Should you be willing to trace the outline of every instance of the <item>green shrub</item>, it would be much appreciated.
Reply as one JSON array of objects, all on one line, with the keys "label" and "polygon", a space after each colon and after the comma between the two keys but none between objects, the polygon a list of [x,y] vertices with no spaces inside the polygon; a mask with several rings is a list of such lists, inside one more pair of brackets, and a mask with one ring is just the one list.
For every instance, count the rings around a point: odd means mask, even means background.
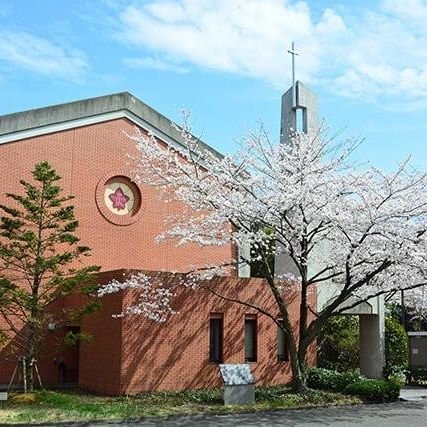
[{"label": "green shrub", "polygon": [[381,402],[395,400],[399,397],[400,391],[400,385],[398,381],[388,380],[365,379],[363,380],[349,385],[345,388],[344,393],[352,395],[356,395],[368,401],[376,401]]},{"label": "green shrub", "polygon": [[406,366],[395,366],[385,365],[383,369],[383,374],[384,378],[388,379],[394,377],[398,377],[405,378],[407,374],[407,370]]},{"label": "green shrub", "polygon": [[363,378],[361,375],[355,372],[350,372],[342,373],[337,371],[320,368],[312,368],[308,370],[307,379],[307,387],[324,390],[338,391],[342,391],[350,384],[361,381]]},{"label": "green shrub", "polygon": [[399,322],[399,321],[392,317],[386,317],[385,322],[385,360],[384,375],[387,379],[390,375],[402,374],[408,365],[408,338],[404,327]]},{"label": "green shrub", "polygon": [[255,388],[255,397],[256,401],[270,401],[274,400],[281,399],[288,394],[290,389],[285,386],[260,386]]},{"label": "green shrub", "polygon": [[335,370],[343,372],[353,371],[359,367],[359,321],[358,316],[333,316],[328,319],[325,324],[322,331],[322,336],[318,350],[318,366],[323,368]]},{"label": "green shrub", "polygon": [[402,387],[404,385],[405,385],[407,378],[407,370],[402,370],[402,371],[391,374],[387,377],[388,380],[396,382]]},{"label": "green shrub", "polygon": [[413,383],[417,383],[422,384],[427,382],[427,368],[409,368],[406,370],[407,374],[407,378],[408,382]]}]

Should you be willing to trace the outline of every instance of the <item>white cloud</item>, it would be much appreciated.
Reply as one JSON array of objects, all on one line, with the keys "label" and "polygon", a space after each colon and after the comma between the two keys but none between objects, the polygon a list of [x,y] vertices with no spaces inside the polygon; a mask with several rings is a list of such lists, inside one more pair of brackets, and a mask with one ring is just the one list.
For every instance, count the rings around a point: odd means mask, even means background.
[{"label": "white cloud", "polygon": [[20,69],[28,70],[34,73],[46,75],[55,78],[65,79],[77,82],[83,77],[87,70],[87,63],[84,54],[78,50],[66,49],[48,40],[23,31],[14,31],[0,30],[0,66],[3,65]]},{"label": "white cloud", "polygon": [[159,19],[163,20],[165,22],[170,22],[172,23],[181,20],[185,19],[185,11],[182,5],[178,3],[166,2],[160,3],[152,3],[147,5],[147,9],[151,14]]},{"label": "white cloud", "polygon": [[348,54],[342,60],[342,67],[336,70],[336,76],[334,81],[338,89],[350,96],[371,100],[387,101],[387,98],[399,97],[400,103],[411,102],[415,99],[426,98],[427,88],[427,28],[421,32],[409,23],[405,14],[404,20],[398,11],[390,8],[391,1],[384,2],[384,11],[370,12],[359,18],[359,25],[352,30],[352,38],[351,43],[348,47]]},{"label": "white cloud", "polygon": [[141,51],[145,57],[149,51],[165,67],[170,64],[171,69],[192,65],[262,79],[281,89],[285,88],[290,82],[290,59],[286,51],[293,39],[301,53],[297,60],[297,77],[307,83],[327,86],[335,92],[373,102],[385,102],[387,98],[398,98],[400,103],[418,101],[427,98],[427,0],[383,0],[369,10],[354,9],[353,15],[344,15],[328,7],[315,19],[307,2],[280,0],[152,0],[142,6],[129,5],[122,8],[119,18],[121,25],[120,38]]},{"label": "white cloud", "polygon": [[122,61],[130,67],[135,68],[140,68],[153,69],[163,71],[170,71],[175,72],[181,74],[189,71],[184,67],[175,65],[171,63],[154,58],[148,57],[143,58],[126,58]]},{"label": "white cloud", "polygon": [[142,49],[149,49],[164,56],[165,61],[172,59],[174,63],[188,63],[215,70],[231,72],[268,80],[278,86],[283,86],[289,79],[289,57],[286,52],[292,39],[299,40],[301,48],[305,53],[304,65],[300,67],[300,75],[307,79],[318,71],[319,65],[318,55],[314,54],[323,40],[329,40],[331,31],[335,33],[345,32],[345,27],[340,17],[331,10],[327,10],[316,24],[312,22],[308,6],[304,3],[289,4],[280,0],[196,0],[183,0],[181,1],[153,1],[144,7],[129,6],[122,11],[120,18],[122,25],[121,38]]},{"label": "white cloud", "polygon": [[407,21],[411,23],[412,25],[417,24],[422,24],[423,27],[425,27],[427,19],[427,0],[383,0],[383,8],[385,12],[388,12],[394,16]]}]

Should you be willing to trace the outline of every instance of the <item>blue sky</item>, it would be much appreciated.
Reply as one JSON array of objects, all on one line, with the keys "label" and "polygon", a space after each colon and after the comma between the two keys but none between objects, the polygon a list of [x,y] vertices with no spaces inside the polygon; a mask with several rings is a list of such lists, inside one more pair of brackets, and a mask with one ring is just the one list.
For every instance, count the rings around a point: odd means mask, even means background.
[{"label": "blue sky", "polygon": [[180,108],[184,107],[192,111],[195,130],[208,143],[222,152],[234,151],[238,139],[261,118],[275,139],[279,136],[280,96],[291,84],[290,59],[286,52],[293,39],[300,53],[297,62],[297,76],[318,94],[320,114],[334,130],[344,128],[344,136],[360,135],[367,139],[356,156],[388,170],[410,154],[416,167],[427,168],[426,132],[427,128],[427,0],[314,1],[262,0],[90,0],[59,1],[55,0],[0,0],[0,115],[8,113],[122,91],[130,92],[166,116],[178,121]]}]

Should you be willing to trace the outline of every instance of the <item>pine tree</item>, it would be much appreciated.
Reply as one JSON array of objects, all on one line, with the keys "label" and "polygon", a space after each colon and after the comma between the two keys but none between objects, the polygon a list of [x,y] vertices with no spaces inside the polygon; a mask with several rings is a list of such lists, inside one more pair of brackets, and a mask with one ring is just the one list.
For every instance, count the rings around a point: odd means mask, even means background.
[{"label": "pine tree", "polygon": [[60,177],[47,161],[36,164],[32,173],[34,183],[20,181],[24,190],[23,195],[6,193],[11,202],[10,206],[0,205],[3,215],[0,219],[0,314],[7,327],[7,332],[12,348],[25,359],[27,386],[31,392],[34,388],[34,364],[40,352],[40,345],[48,329],[49,322],[61,327],[71,321],[77,321],[97,308],[98,302],[89,302],[89,298],[78,308],[65,308],[61,310],[49,310],[49,306],[60,299],[75,294],[91,294],[95,289],[93,282],[93,273],[99,269],[95,266],[85,266],[77,269],[80,258],[90,255],[90,248],[79,245],[79,238],[75,235],[79,224],[74,215],[74,207],[68,203],[74,197],[62,195],[62,190],[58,183]]}]

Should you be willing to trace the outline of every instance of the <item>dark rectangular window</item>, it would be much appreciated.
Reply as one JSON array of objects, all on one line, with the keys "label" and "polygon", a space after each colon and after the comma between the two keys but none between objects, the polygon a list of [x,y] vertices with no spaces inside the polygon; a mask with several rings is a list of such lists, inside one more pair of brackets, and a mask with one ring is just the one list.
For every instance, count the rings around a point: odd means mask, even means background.
[{"label": "dark rectangular window", "polygon": [[[289,353],[288,338],[284,331],[278,326],[277,331],[277,350],[278,360],[281,361],[289,361]],[[283,321],[279,320],[279,324],[283,325]]]},{"label": "dark rectangular window", "polygon": [[245,349],[245,362],[257,362],[257,321],[256,316],[246,315],[245,318],[245,335],[244,339]]},{"label": "dark rectangular window", "polygon": [[223,318],[222,314],[218,314],[214,313],[216,314],[211,314],[210,321],[210,355],[209,357],[211,362],[222,363],[223,361]]}]

